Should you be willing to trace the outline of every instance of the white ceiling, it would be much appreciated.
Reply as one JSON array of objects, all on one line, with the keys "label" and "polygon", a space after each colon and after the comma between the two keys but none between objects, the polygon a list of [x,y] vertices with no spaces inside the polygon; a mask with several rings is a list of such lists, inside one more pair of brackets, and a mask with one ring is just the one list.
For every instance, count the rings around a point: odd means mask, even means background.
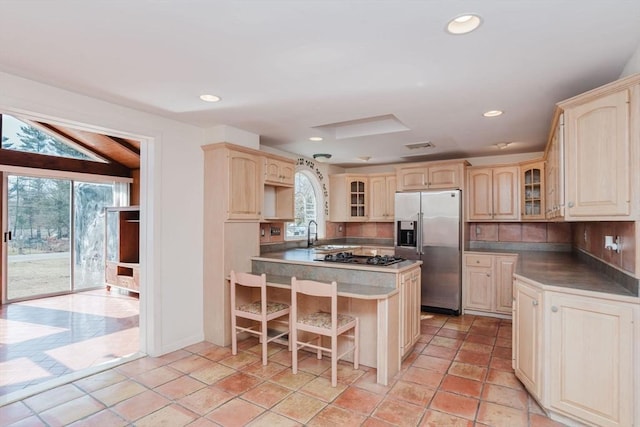
[{"label": "white ceiling", "polygon": [[[0,70],[108,101],[204,127],[224,124],[261,135],[261,144],[309,157],[314,153],[332,153],[335,165],[362,164],[356,158],[370,155],[369,164],[542,151],[545,143],[555,102],[617,79],[640,42],[640,0],[492,0],[356,1],[186,0],[142,1],[0,0]],[[328,124],[393,114],[408,130],[377,135],[336,139]],[[452,37],[444,29],[448,20],[469,11],[481,15],[484,23],[475,33]],[[436,148],[427,151],[409,150],[403,145],[431,140]],[[197,97],[206,92],[223,97],[217,104],[204,103]],[[504,109],[505,115],[490,120],[481,116],[488,109]],[[499,153],[494,143],[516,142]],[[310,136],[323,136],[323,142],[309,142]],[[430,155],[408,159],[403,156],[423,153]]]}]

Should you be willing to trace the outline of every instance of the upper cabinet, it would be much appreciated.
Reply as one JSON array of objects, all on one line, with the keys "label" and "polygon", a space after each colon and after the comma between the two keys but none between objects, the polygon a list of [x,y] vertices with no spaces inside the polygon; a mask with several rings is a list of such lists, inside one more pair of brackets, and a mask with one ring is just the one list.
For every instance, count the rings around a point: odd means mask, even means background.
[{"label": "upper cabinet", "polygon": [[519,166],[504,166],[502,167],[489,167],[469,168],[467,174],[467,221],[496,221],[519,220]]},{"label": "upper cabinet", "polygon": [[396,174],[371,174],[369,177],[369,186],[370,190],[369,194],[370,206],[370,210],[369,221],[386,222],[392,222],[394,219],[394,214],[395,194],[397,185]]},{"label": "upper cabinet", "polygon": [[[218,143],[204,146],[205,204],[209,205],[210,211],[216,213],[216,217],[232,221],[247,221],[256,222],[266,220],[289,220],[293,218],[293,184],[290,178],[295,170],[295,164],[293,160],[266,154],[256,150],[226,143]],[[273,170],[274,175],[267,179],[267,170]]]},{"label": "upper cabinet", "polygon": [[368,217],[369,209],[368,205],[369,193],[369,180],[368,175],[336,174],[330,176],[330,220],[334,222],[361,222],[368,221]]},{"label": "upper cabinet", "polygon": [[293,161],[279,159],[272,156],[266,156],[264,162],[264,170],[265,184],[292,186],[294,185],[295,168],[295,164]]},{"label": "upper cabinet", "polygon": [[545,219],[545,182],[544,161],[540,160],[535,162],[528,162],[520,165],[521,203],[521,218],[523,221],[532,220],[540,220]]},{"label": "upper cabinet", "polygon": [[464,168],[468,163],[465,161],[453,161],[451,162],[431,162],[414,164],[402,166],[396,166],[397,174],[397,191],[403,191],[438,189],[455,189],[462,188],[464,180]]},{"label": "upper cabinet", "polygon": [[564,220],[624,220],[638,219],[640,182],[637,166],[640,162],[640,76],[636,75],[591,91],[557,104],[564,114],[564,133],[565,201]]},{"label": "upper cabinet", "polygon": [[547,220],[555,220],[564,218],[564,134],[563,115],[558,113],[554,118],[554,123],[548,145],[546,150],[545,173],[545,216]]}]

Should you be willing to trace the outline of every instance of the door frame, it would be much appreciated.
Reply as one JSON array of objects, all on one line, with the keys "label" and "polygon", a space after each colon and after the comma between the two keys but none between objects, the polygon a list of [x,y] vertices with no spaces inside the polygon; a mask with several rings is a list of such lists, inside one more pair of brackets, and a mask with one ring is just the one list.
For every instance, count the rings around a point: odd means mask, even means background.
[{"label": "door frame", "polygon": [[[154,180],[156,151],[156,136],[142,135],[114,129],[22,110],[9,107],[2,107],[1,112],[16,115],[36,121],[43,121],[51,124],[70,127],[96,133],[103,133],[126,139],[134,139],[140,141],[140,218],[141,222],[140,233],[140,285],[139,342],[140,352],[149,354],[153,356],[161,354],[161,328],[155,325],[161,325],[160,311],[159,307],[161,300],[158,289],[154,286],[153,243],[153,229],[155,225],[155,214],[151,208],[156,200]],[[20,168],[0,164],[0,172],[10,172],[18,169],[44,173],[56,173],[56,171],[42,169]],[[6,257],[3,252],[1,258],[1,271],[3,284],[6,280]],[[6,204],[0,201],[0,220],[4,223],[7,212]],[[95,176],[88,174],[77,174],[77,176]],[[2,253],[5,249],[4,241],[2,242]],[[6,191],[3,184],[2,192]]]}]

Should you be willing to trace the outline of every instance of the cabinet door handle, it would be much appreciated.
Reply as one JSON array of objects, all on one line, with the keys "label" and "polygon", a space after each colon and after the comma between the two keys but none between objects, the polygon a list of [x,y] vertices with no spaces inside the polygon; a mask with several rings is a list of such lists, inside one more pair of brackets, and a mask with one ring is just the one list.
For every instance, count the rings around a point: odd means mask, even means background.
[{"label": "cabinet door handle", "polygon": [[487,273],[486,275],[487,277],[491,277],[490,273]]},{"label": "cabinet door handle", "polygon": [[537,300],[533,300],[532,303],[533,306],[537,306],[538,305],[538,301]]},{"label": "cabinet door handle", "polygon": [[551,309],[551,311],[555,313],[556,312],[558,311],[558,307],[554,306],[552,306]]}]

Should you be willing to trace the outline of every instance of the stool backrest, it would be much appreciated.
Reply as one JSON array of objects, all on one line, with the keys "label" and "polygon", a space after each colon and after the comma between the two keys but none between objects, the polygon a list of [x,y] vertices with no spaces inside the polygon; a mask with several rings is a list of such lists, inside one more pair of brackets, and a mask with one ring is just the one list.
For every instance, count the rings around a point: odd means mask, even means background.
[{"label": "stool backrest", "polygon": [[266,316],[267,305],[266,282],[266,274],[256,275],[248,273],[236,272],[232,270],[230,274],[230,297],[232,309],[236,309],[237,307],[235,302],[236,296],[236,285],[255,288],[261,288],[261,311],[263,316]]},{"label": "stool backrest", "polygon": [[294,277],[292,277],[292,298],[291,300],[292,304],[293,322],[297,322],[297,294],[301,294],[319,297],[326,297],[331,298],[331,316],[332,322],[331,329],[335,331],[337,327],[337,282],[326,283],[310,280],[298,280]]}]

